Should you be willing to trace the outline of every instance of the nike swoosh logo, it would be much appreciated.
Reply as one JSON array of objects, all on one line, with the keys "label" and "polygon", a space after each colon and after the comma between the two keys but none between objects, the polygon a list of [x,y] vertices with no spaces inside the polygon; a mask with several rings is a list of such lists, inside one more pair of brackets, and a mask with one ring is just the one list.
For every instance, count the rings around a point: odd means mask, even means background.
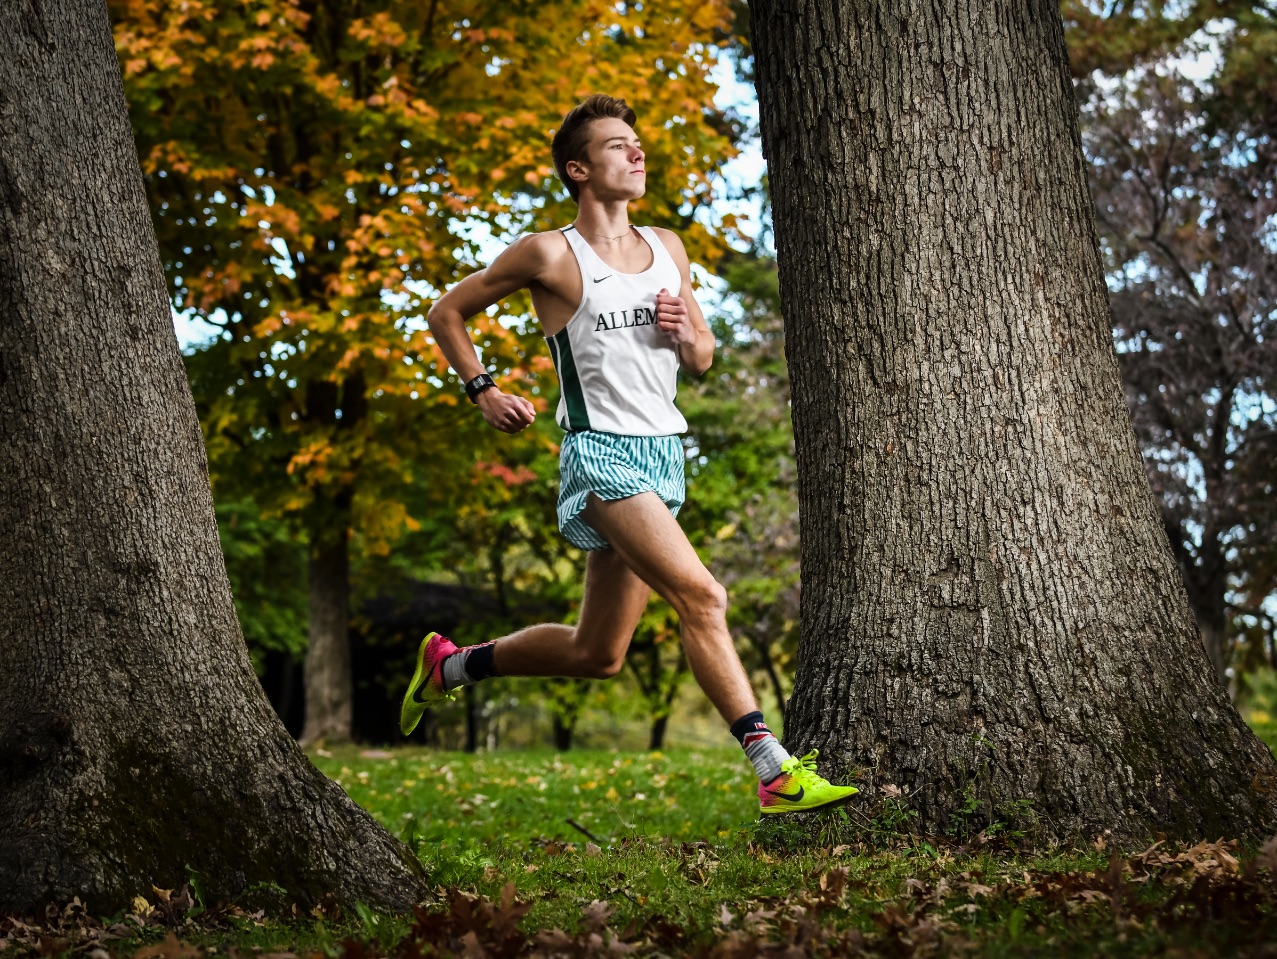
[{"label": "nike swoosh logo", "polygon": [[610,278],[611,274],[602,278],[594,279],[593,282],[597,284],[598,283]]},{"label": "nike swoosh logo", "polygon": [[772,792],[772,795],[782,799],[796,802],[801,800],[805,793],[804,788],[800,786],[797,792],[792,794],[787,794],[776,791]]},{"label": "nike swoosh logo", "polygon": [[424,680],[413,692],[411,699],[414,703],[422,705],[429,705],[426,701],[420,698],[420,694],[426,689],[428,682],[428,677],[425,682]]}]

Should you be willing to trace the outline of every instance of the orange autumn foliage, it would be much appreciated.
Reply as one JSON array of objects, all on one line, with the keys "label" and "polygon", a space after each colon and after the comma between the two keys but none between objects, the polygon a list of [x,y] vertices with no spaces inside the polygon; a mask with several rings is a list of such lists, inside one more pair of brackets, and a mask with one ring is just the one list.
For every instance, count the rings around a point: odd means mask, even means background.
[{"label": "orange autumn foliage", "polygon": [[[681,230],[693,259],[712,262],[723,247],[721,229],[704,227],[718,165],[734,153],[731,126],[713,110],[710,72],[731,35],[727,0],[627,3],[545,0],[536,3],[429,0],[352,4],[314,0],[108,0],[131,116],[173,304],[221,328],[219,337],[188,360],[217,489],[250,494],[268,510],[302,513],[313,534],[325,525],[358,526],[379,549],[412,522],[397,493],[427,464],[438,495],[476,461],[495,462],[496,433],[480,429],[423,323],[424,311],[443,288],[477,266],[485,240],[568,223],[576,210],[552,174],[548,140],[563,113],[590,91],[623,94],[636,108],[649,161],[648,194],[634,218]],[[546,410],[550,363],[531,324],[487,316],[474,324],[485,362]],[[505,315],[527,318],[528,303],[516,296]],[[532,431],[505,443],[548,443]]]}]

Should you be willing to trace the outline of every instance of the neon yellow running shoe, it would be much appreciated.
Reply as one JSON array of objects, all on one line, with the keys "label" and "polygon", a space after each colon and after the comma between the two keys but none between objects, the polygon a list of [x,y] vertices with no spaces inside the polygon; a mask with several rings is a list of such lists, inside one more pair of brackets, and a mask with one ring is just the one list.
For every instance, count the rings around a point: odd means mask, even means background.
[{"label": "neon yellow running shoe", "polygon": [[839,786],[831,784],[817,773],[816,760],[819,753],[816,748],[801,758],[791,757],[783,762],[781,775],[767,785],[760,784],[758,791],[761,815],[797,812],[809,812],[842,804],[859,792],[855,786]]},{"label": "neon yellow running shoe", "polygon": [[457,693],[445,689],[443,683],[442,666],[444,659],[457,651],[457,647],[448,639],[435,632],[429,632],[422,641],[419,649],[416,668],[404,697],[401,709],[401,733],[406,736],[414,730],[426,710],[447,700],[454,700]]}]

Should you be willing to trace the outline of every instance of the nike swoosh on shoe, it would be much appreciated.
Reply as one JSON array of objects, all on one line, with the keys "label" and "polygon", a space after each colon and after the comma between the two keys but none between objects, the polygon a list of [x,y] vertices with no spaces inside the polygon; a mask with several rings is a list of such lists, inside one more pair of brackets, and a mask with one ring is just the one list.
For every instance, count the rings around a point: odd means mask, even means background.
[{"label": "nike swoosh on shoe", "polygon": [[804,788],[800,786],[797,792],[792,794],[787,794],[776,791],[769,791],[775,797],[786,800],[796,802],[801,800],[805,794]]}]

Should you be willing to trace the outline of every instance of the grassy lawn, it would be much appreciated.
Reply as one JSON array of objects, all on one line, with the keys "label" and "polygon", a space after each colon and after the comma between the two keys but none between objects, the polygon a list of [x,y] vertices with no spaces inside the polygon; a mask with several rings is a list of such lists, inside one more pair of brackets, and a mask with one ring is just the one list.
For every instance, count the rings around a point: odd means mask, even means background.
[{"label": "grassy lawn", "polygon": [[317,766],[396,834],[415,827],[423,859],[454,859],[460,849],[489,848],[495,841],[524,849],[548,843],[572,843],[589,841],[582,828],[603,844],[646,837],[684,841],[724,839],[757,819],[756,778],[739,750],[676,750],[674,754],[588,750],[567,752],[533,751],[471,755],[412,749],[388,751],[351,749],[312,757]]},{"label": "grassy lawn", "polygon": [[1211,844],[1121,856],[1103,848],[1025,856],[1005,837],[961,843],[904,836],[901,808],[888,805],[872,817],[840,811],[799,821],[758,822],[751,769],[736,750],[677,750],[667,754],[600,751],[498,753],[473,756],[416,749],[370,750],[351,748],[314,755],[315,762],[391,830],[413,844],[432,878],[432,900],[416,917],[324,912],[280,923],[232,906],[193,918],[158,902],[100,925],[92,943],[49,925],[42,945],[0,922],[10,955],[47,954],[183,959],[209,954],[370,956],[697,955],[733,957],[814,955],[1191,956],[1275,955],[1266,944],[1277,941],[1277,895],[1271,873],[1256,869],[1252,852]]},{"label": "grassy lawn", "polygon": [[598,914],[607,911],[606,928],[651,952],[726,950],[725,956],[772,948],[778,953],[797,939],[807,953],[957,954],[972,950],[983,955],[1157,955],[1173,947],[1182,955],[1238,955],[1277,939],[1277,918],[1270,883],[1244,882],[1242,850],[1211,845],[1129,857],[1101,849],[1033,856],[1017,855],[1011,842],[934,843],[899,835],[899,810],[880,810],[875,821],[837,812],[802,821],[758,822],[752,771],[735,749],[641,753],[592,752],[472,755],[347,750],[315,761],[386,825],[414,843],[446,903],[461,889],[496,904],[509,883],[526,909],[521,928],[584,936],[599,925]]}]

